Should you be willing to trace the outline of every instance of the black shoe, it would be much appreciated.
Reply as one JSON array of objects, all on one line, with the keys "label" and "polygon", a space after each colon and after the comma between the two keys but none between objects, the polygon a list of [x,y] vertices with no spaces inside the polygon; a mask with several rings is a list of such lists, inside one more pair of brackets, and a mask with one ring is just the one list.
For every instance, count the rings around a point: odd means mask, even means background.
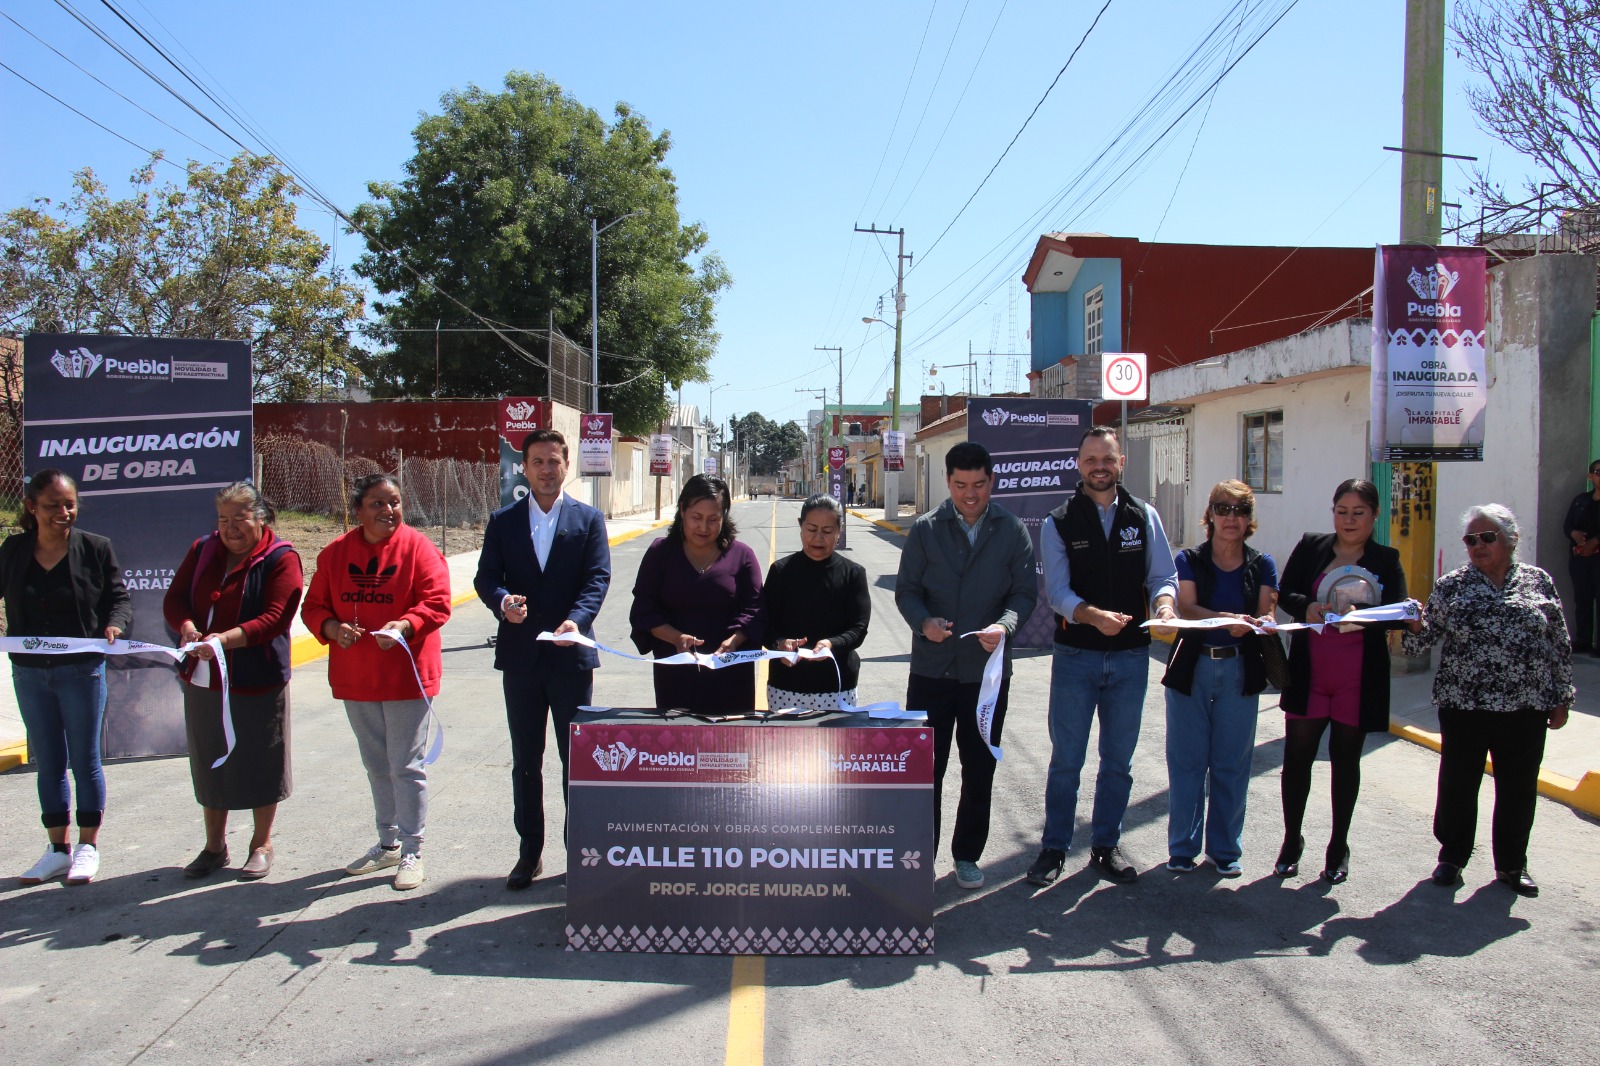
[{"label": "black shoe", "polygon": [[1350,856],[1350,849],[1345,846],[1342,857],[1335,861],[1330,854],[1327,860],[1327,865],[1321,874],[1323,880],[1335,885],[1344,883],[1348,879]]},{"label": "black shoe", "polygon": [[1092,847],[1091,852],[1091,866],[1100,871],[1102,875],[1113,881],[1125,884],[1134,882],[1137,877],[1137,869],[1118,845],[1110,847]]},{"label": "black shoe", "polygon": [[1304,847],[1304,838],[1301,834],[1293,844],[1286,839],[1277,858],[1274,868],[1275,875],[1281,878],[1295,877],[1298,873],[1298,866]]},{"label": "black shoe", "polygon": [[527,889],[542,872],[543,868],[542,860],[532,860],[524,858],[518,861],[506,879],[506,889],[515,891]]},{"label": "black shoe", "polygon": [[1047,886],[1056,881],[1063,869],[1066,853],[1063,849],[1044,848],[1027,872],[1026,879],[1028,883],[1039,886]]},{"label": "black shoe", "polygon": [[1520,895],[1529,898],[1536,898],[1540,893],[1539,887],[1532,877],[1528,870],[1526,868],[1518,870],[1497,871],[1497,879]]},{"label": "black shoe", "polygon": [[1461,882],[1461,867],[1449,862],[1441,861],[1435,868],[1431,876],[1432,883],[1443,887],[1451,887]]}]

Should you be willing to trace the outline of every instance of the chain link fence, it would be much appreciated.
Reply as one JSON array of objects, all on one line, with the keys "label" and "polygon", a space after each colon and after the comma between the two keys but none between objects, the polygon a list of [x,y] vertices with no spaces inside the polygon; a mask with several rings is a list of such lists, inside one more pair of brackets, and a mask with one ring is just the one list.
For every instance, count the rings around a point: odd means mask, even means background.
[{"label": "chain link fence", "polygon": [[329,445],[297,437],[266,434],[255,441],[257,487],[281,509],[339,517],[345,516],[351,486],[361,477],[380,472],[396,476],[403,492],[406,521],[412,525],[466,527],[483,523],[500,502],[500,473],[498,463],[409,457],[398,451],[380,459],[356,455],[342,455]]}]

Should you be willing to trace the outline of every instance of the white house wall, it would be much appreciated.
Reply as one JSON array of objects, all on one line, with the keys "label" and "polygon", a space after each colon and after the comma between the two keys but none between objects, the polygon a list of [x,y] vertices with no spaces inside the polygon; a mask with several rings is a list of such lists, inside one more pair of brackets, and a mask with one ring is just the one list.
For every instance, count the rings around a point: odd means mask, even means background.
[{"label": "white house wall", "polygon": [[1281,570],[1291,550],[1305,531],[1331,531],[1330,502],[1333,491],[1345,478],[1370,476],[1366,453],[1369,371],[1365,367],[1291,384],[1279,384],[1196,403],[1192,413],[1193,459],[1187,521],[1192,541],[1205,537],[1201,521],[1211,487],[1222,480],[1243,478],[1243,414],[1278,409],[1283,410],[1284,492],[1256,492],[1257,532],[1250,538],[1253,546],[1272,555]]}]

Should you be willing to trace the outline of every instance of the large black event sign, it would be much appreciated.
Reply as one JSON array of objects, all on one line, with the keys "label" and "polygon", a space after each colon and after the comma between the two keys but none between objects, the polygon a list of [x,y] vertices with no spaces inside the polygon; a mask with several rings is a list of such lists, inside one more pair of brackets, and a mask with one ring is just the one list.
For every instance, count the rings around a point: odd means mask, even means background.
[{"label": "large black event sign", "polygon": [[[248,342],[81,335],[29,334],[24,341],[25,417],[23,431],[25,476],[50,467],[63,470],[79,482],[80,528],[111,537],[134,603],[132,639],[169,644],[176,638],[163,621],[161,600],[191,541],[216,527],[216,489],[251,475],[253,439],[251,356]],[[186,750],[179,682],[171,665],[130,657],[108,659],[108,705],[102,752],[107,758],[179,753]]]},{"label": "large black event sign", "polygon": [[1039,557],[1039,529],[1051,510],[1063,503],[1078,485],[1077,452],[1082,433],[1091,425],[1094,402],[1082,400],[987,397],[968,400],[967,438],[986,447],[995,463],[992,498],[1023,520],[1033,543],[1039,580],[1039,598],[1033,615],[1022,623],[1013,642],[1016,647],[1047,648],[1053,643],[1054,617],[1045,593],[1042,561]]}]

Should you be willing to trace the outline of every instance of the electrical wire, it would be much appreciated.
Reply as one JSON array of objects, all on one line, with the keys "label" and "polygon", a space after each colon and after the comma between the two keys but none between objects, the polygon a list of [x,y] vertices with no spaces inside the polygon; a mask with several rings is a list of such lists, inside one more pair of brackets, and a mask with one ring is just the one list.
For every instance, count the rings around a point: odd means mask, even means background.
[{"label": "electrical wire", "polygon": [[936,94],[951,53],[960,34],[960,30],[970,4],[970,0],[965,0],[959,14],[948,44],[934,77],[916,125],[901,154],[899,164],[894,175],[885,191],[876,214],[881,215],[901,176]]},{"label": "electrical wire", "polygon": [[857,213],[858,217],[863,213],[870,202],[878,180],[898,129],[898,125],[920,64],[920,58],[938,6],[938,0],[933,0],[918,46],[907,82],[888,137],[884,142],[884,147],[867,192]]},{"label": "electrical wire", "polygon": [[156,152],[141,145],[124,135],[96,120],[37,84],[0,60],[0,67],[49,98],[100,129],[146,154],[181,169],[185,169],[179,164],[175,163]]}]

